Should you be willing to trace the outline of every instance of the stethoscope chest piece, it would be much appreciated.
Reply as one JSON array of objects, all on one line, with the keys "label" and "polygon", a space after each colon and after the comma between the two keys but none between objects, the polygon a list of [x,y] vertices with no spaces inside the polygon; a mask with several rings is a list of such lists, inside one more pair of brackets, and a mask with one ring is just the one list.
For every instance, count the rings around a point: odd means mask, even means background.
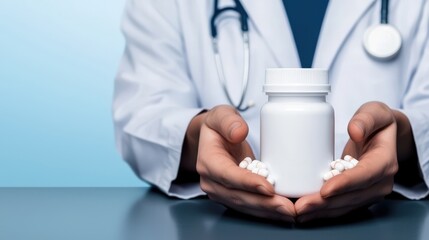
[{"label": "stethoscope chest piece", "polygon": [[389,24],[377,24],[367,29],[364,35],[363,42],[364,48],[369,55],[379,60],[389,60],[395,57],[399,53],[402,43],[402,39],[400,34],[398,30],[393,26]]}]

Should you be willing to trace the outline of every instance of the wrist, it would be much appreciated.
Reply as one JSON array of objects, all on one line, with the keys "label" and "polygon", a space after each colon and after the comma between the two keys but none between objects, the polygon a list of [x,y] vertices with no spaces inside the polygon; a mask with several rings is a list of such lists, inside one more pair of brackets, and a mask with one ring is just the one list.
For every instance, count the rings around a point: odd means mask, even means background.
[{"label": "wrist", "polygon": [[401,185],[406,186],[413,186],[417,183],[422,182],[421,173],[421,169],[418,160],[417,152],[416,148],[411,124],[407,116],[403,112],[396,110],[392,110],[397,124],[397,152],[398,166],[399,168],[397,173],[395,176],[395,182]]},{"label": "wrist", "polygon": [[417,154],[416,149],[414,138],[411,125],[409,120],[407,116],[403,112],[396,110],[392,110],[397,126],[397,152],[398,162],[408,161],[417,158]]},{"label": "wrist", "polygon": [[184,182],[188,182],[192,181],[193,182],[198,181],[199,177],[196,170],[196,165],[199,141],[200,131],[203,124],[207,115],[207,111],[203,110],[197,115],[192,118],[187,128],[185,136],[183,142],[181,155],[178,176],[176,181]]}]

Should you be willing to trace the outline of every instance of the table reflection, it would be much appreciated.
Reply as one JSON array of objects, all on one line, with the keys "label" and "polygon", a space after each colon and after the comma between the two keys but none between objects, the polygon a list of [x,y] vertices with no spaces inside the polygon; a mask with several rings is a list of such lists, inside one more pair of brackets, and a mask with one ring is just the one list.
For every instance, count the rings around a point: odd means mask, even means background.
[{"label": "table reflection", "polygon": [[347,216],[330,220],[325,220],[303,225],[284,224],[253,218],[227,209],[205,198],[182,200],[167,197],[163,194],[151,189],[138,188],[0,188],[0,239],[51,239],[72,240],[81,239],[124,240],[145,239],[168,240],[217,239],[242,239],[246,240],[259,239],[348,239],[388,239],[429,240],[429,201],[387,200],[368,209],[356,212]]},{"label": "table reflection", "polygon": [[425,240],[429,239],[429,201],[388,200],[364,210],[358,211],[343,217],[335,219],[319,221],[308,224],[300,225],[286,224],[257,219],[229,210],[207,199],[181,200],[169,198],[154,190],[150,190],[133,204],[129,210],[124,232],[126,239],[170,239],[174,240],[205,239],[244,239],[248,240],[255,239],[322,239],[327,238],[342,239],[362,239],[363,237],[371,239],[414,239]]}]

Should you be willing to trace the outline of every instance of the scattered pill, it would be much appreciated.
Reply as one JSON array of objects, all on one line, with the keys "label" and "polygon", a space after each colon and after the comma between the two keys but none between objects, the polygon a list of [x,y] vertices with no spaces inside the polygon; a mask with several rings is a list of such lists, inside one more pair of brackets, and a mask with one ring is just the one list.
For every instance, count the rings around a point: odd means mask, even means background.
[{"label": "scattered pill", "polygon": [[327,181],[333,177],[333,175],[330,170],[329,172],[325,173],[323,177],[324,180]]},{"label": "scattered pill", "polygon": [[324,174],[323,179],[326,181],[335,176],[346,170],[354,168],[359,162],[360,161],[356,159],[349,155],[344,156],[344,159],[338,159],[330,163],[331,169],[332,170]]},{"label": "scattered pill", "polygon": [[262,162],[258,162],[256,166],[259,168],[267,168],[266,164]]},{"label": "scattered pill", "polygon": [[246,157],[242,160],[248,162],[249,165],[252,161],[252,159],[250,157]]},{"label": "scattered pill", "polygon": [[326,173],[323,177],[324,180],[326,181],[330,179],[335,176],[340,174],[340,171],[339,171],[335,169],[332,170]]},{"label": "scattered pill", "polygon": [[335,167],[335,165],[336,163],[341,161],[343,159],[339,159],[332,161],[330,164],[331,168],[334,169]]},{"label": "scattered pill", "polygon": [[240,162],[239,167],[245,169],[246,169],[249,164],[247,161],[244,160]]},{"label": "scattered pill", "polygon": [[345,170],[345,167],[343,163],[341,162],[345,160],[340,159],[336,159],[338,160],[333,161],[330,163],[331,169],[336,169],[341,172]]},{"label": "scattered pill", "polygon": [[252,169],[252,173],[253,173],[257,174],[259,170],[259,168],[255,167]]},{"label": "scattered pill", "polygon": [[257,173],[259,175],[266,178],[267,176],[268,178],[269,173],[267,169],[263,168],[260,168]]},{"label": "scattered pill", "polygon": [[343,172],[346,168],[344,164],[340,162],[336,162],[334,166],[334,169],[338,170],[339,172]]},{"label": "scattered pill", "polygon": [[343,160],[341,160],[341,162],[344,166],[346,170],[353,168],[354,166],[351,162]]},{"label": "scattered pill", "polygon": [[266,179],[271,185],[274,185],[275,183],[274,178],[270,175],[268,175]]},{"label": "scattered pill", "polygon": [[247,170],[251,171],[255,168],[256,168],[255,164],[251,164],[253,163],[249,164],[247,167]]}]

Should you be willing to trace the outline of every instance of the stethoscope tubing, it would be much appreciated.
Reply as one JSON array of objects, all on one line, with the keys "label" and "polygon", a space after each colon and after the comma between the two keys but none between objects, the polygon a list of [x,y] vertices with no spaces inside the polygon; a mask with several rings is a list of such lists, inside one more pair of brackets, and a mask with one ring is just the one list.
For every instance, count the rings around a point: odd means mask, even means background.
[{"label": "stethoscope tubing", "polygon": [[[219,0],[214,0],[214,12],[210,20],[210,26],[215,62],[219,81],[229,103],[239,111],[246,111],[254,104],[249,102],[247,105],[243,106],[248,87],[250,66],[250,47],[248,21],[248,14],[239,0],[234,0],[235,6],[230,6],[219,9]],[[226,79],[224,74],[222,61],[220,56],[217,36],[218,36],[216,21],[220,15],[228,11],[233,11],[239,14],[240,25],[242,33],[243,43],[243,61],[244,65],[243,68],[241,94],[238,104],[235,104],[227,88]],[[380,19],[381,30],[376,29],[376,30],[379,35],[381,31],[382,37],[386,30],[389,34],[394,36],[393,43],[396,39],[396,43],[387,53],[375,51],[370,47],[376,45],[377,41],[374,43],[371,38],[371,31],[367,31],[364,36],[364,48],[369,55],[381,61],[391,59],[396,56],[400,49],[402,40],[399,31],[389,24],[388,14],[389,16],[389,0],[381,0]],[[375,27],[378,28],[377,24]],[[367,30],[372,30],[371,28]]]},{"label": "stethoscope tubing", "polygon": [[[250,108],[252,104],[248,104],[245,106],[243,106],[248,87],[250,66],[250,50],[248,30],[248,15],[244,8],[238,0],[234,0],[235,4],[235,7],[226,7],[219,10],[218,4],[218,0],[214,0],[214,13],[210,21],[211,33],[217,73],[220,82],[223,90],[229,103],[233,106],[239,111],[243,112]],[[235,104],[227,88],[226,80],[222,62],[219,51],[218,41],[217,36],[218,34],[216,26],[216,19],[223,13],[229,11],[233,11],[239,14],[243,43],[243,64],[244,62],[242,77],[241,96],[239,100],[238,104]]]}]

